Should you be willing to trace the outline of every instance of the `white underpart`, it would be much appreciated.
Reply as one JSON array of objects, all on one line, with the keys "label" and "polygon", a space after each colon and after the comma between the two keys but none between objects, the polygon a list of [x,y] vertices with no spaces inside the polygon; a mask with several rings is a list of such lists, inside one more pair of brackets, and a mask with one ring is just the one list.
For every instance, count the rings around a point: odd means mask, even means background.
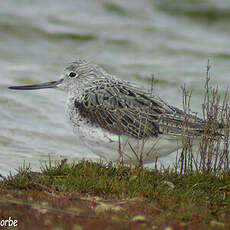
[{"label": "white underpart", "polygon": [[[108,161],[116,162],[123,158],[124,163],[132,163],[137,164],[141,161],[143,163],[150,163],[155,161],[157,157],[166,156],[175,151],[183,147],[182,140],[182,135],[170,135],[164,134],[157,137],[151,137],[144,139],[139,139],[141,140],[123,135],[119,136],[97,126],[93,125],[84,118],[82,118],[74,106],[74,97],[69,96],[66,106],[66,113],[73,127],[74,132],[88,147],[92,152],[99,156]],[[193,144],[197,144],[200,142],[194,141]]]}]

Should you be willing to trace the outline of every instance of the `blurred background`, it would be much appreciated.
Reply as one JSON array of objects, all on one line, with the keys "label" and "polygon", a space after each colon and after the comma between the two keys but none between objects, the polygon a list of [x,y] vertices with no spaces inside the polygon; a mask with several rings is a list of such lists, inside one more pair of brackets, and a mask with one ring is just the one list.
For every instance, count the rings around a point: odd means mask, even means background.
[{"label": "blurred background", "polygon": [[[222,95],[230,84],[230,0],[224,0],[131,0],[65,0],[32,0],[9,0],[1,1],[0,14],[0,146],[0,174],[5,175],[10,172],[14,172],[24,162],[31,165],[33,170],[39,169],[41,164],[48,161],[50,157],[53,161],[66,157],[71,160],[85,158],[97,159],[72,133],[72,128],[68,123],[64,113],[66,96],[63,92],[53,90],[29,91],[9,91],[7,86],[38,83],[58,79],[66,64],[78,57],[89,60],[102,66],[109,72],[122,79],[134,82],[149,89],[151,84],[152,73],[158,81],[154,86],[154,92],[169,103],[182,108],[182,96],[181,85],[185,84],[193,92],[191,106],[193,111],[201,114],[206,66],[209,57],[211,64],[211,85],[218,86]],[[175,153],[161,161],[172,163],[175,159]]]}]

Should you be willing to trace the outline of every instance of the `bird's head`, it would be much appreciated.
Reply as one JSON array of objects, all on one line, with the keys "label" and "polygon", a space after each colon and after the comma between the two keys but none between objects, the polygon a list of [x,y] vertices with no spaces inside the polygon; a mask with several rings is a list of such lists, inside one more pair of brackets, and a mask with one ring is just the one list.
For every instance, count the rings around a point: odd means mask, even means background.
[{"label": "bird's head", "polygon": [[87,85],[89,81],[93,81],[103,75],[102,73],[103,71],[99,66],[92,64],[84,60],[78,59],[77,60],[69,64],[64,70],[59,80],[48,82],[38,84],[21,86],[10,86],[9,89],[20,90],[32,90],[48,88],[54,88],[62,90],[68,92],[72,91],[77,90],[80,88],[82,88]]}]

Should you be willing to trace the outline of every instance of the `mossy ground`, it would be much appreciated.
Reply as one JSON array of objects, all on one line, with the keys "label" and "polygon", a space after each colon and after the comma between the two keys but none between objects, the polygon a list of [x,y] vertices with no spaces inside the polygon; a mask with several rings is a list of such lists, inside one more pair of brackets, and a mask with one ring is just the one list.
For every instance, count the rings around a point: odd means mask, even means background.
[{"label": "mossy ground", "polygon": [[217,174],[205,172],[188,172],[182,175],[168,170],[163,172],[142,168],[136,168],[132,166],[115,166],[111,164],[97,163],[83,160],[77,163],[68,164],[64,161],[59,163],[54,167],[44,167],[41,173],[34,173],[27,169],[22,169],[15,175],[4,179],[0,184],[0,197],[1,219],[7,219],[9,216],[18,220],[18,229],[177,229],[230,229],[230,171]]}]

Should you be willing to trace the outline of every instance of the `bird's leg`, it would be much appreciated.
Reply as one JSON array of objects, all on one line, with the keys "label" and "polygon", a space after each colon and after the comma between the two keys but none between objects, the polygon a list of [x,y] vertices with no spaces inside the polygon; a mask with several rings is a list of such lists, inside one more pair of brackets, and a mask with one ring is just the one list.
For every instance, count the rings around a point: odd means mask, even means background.
[{"label": "bird's leg", "polygon": [[121,151],[121,143],[120,136],[119,134],[118,139],[119,146],[118,151],[120,156],[119,157],[119,164],[123,166],[124,161],[122,149]]}]

